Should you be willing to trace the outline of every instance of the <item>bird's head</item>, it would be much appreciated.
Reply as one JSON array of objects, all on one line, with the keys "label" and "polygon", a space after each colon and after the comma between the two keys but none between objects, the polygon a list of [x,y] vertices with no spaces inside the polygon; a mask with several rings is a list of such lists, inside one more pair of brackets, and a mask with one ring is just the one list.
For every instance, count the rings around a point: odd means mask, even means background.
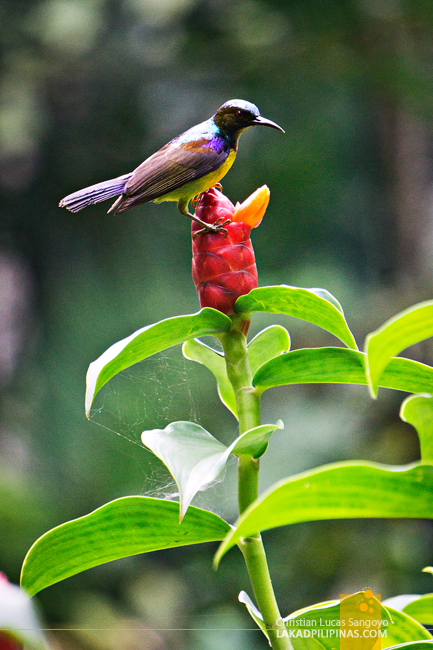
[{"label": "bird's head", "polygon": [[258,107],[251,103],[243,100],[230,100],[221,106],[213,117],[215,124],[224,135],[228,135],[237,139],[243,130],[252,126],[268,126],[279,130],[284,133],[284,130],[278,125],[272,121],[261,116]]}]

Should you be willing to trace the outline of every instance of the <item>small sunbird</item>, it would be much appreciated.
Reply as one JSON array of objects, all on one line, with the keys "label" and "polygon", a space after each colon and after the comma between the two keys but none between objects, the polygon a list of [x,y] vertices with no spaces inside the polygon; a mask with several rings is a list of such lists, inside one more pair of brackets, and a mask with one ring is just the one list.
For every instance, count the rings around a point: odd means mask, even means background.
[{"label": "small sunbird", "polygon": [[180,213],[203,225],[203,232],[224,230],[222,223],[208,224],[188,211],[188,205],[191,199],[216,185],[226,174],[235,160],[239,138],[243,131],[253,126],[267,126],[285,132],[279,125],[261,116],[258,107],[247,101],[235,99],[224,103],[211,118],[193,127],[176,137],[147,159],[132,172],[91,186],[70,194],[60,201],[59,205],[75,213],[88,206],[116,196],[119,196],[107,212],[119,214],[146,202],[176,201]]}]

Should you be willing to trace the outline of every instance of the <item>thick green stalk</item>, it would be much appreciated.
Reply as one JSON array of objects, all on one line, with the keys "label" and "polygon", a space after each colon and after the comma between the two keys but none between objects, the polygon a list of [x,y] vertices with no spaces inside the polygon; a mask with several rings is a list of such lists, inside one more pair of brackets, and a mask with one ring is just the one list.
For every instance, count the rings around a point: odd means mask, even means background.
[{"label": "thick green stalk", "polygon": [[[245,331],[248,332],[249,320],[248,315],[241,315],[232,317],[232,327],[230,331],[219,336],[225,355],[228,376],[235,392],[239,422],[239,434],[260,425],[260,397],[252,385],[252,375],[249,362]],[[259,533],[251,537],[244,539],[240,545],[245,561],[258,606],[264,619],[272,646],[273,650],[293,650],[289,638],[278,636],[278,629],[283,630],[275,624],[281,617],[276,600],[269,571],[265,551],[261,537]],[[241,456],[238,461],[238,501],[240,515],[258,496],[258,482],[260,461],[249,456]]]}]

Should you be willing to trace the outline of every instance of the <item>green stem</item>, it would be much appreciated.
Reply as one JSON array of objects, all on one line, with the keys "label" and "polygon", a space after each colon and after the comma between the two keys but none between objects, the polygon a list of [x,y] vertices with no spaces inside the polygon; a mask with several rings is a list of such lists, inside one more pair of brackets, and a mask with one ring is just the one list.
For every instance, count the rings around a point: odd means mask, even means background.
[{"label": "green stem", "polygon": [[[248,329],[249,315],[232,316],[232,327],[230,331],[219,336],[225,355],[228,377],[235,392],[239,422],[239,434],[260,425],[260,397],[252,385],[252,375],[250,367],[245,333]],[[278,630],[284,629],[276,623],[281,617],[276,600],[268,567],[264,546],[259,532],[249,538],[244,539],[240,545],[260,612],[267,628],[273,650],[293,650],[290,640],[286,637],[278,637]],[[258,496],[258,482],[260,461],[249,456],[241,456],[238,461],[238,501],[240,514],[245,511]]]}]

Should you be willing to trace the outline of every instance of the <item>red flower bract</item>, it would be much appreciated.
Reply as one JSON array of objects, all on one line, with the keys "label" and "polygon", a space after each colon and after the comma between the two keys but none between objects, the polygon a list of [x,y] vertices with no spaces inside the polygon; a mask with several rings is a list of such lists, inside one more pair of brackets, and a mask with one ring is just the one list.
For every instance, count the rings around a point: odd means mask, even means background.
[{"label": "red flower bract", "polygon": [[[223,231],[217,233],[211,232],[200,234],[194,237],[194,234],[202,228],[198,223],[192,221],[193,251],[192,273],[202,307],[212,307],[228,315],[233,313],[236,299],[258,286],[257,270],[255,262],[255,257],[250,238],[251,226],[243,222],[232,221],[224,226],[227,231],[227,237]],[[212,224],[219,219],[232,219],[235,212],[235,208],[231,201],[214,187],[200,195],[196,209],[196,214],[202,221]]]}]

